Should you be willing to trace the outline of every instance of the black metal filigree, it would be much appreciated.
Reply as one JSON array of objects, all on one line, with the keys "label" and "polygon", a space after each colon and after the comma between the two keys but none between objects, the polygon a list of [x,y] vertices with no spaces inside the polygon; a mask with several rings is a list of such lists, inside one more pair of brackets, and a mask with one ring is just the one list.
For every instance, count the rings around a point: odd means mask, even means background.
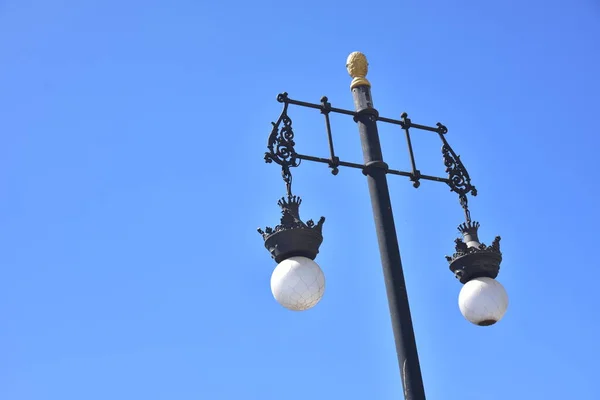
[{"label": "black metal filigree", "polygon": [[290,168],[299,166],[301,161],[297,156],[295,149],[294,134],[292,127],[292,119],[287,115],[288,101],[287,93],[278,94],[277,100],[285,104],[277,122],[272,122],[273,127],[269,137],[267,146],[269,151],[265,153],[264,159],[266,163],[270,163],[274,162],[282,166],[282,177],[286,185],[287,196],[292,197],[292,176]]},{"label": "black metal filigree", "polygon": [[471,183],[470,177],[466,169],[460,160],[460,156],[455,153],[442,136],[443,143],[442,151],[444,162],[448,176],[450,189],[462,197],[470,193],[475,197],[477,194],[477,190]]},{"label": "black metal filigree", "polygon": [[501,239],[501,236],[496,236],[494,240],[490,246],[486,246],[486,245],[482,243],[477,247],[468,247],[464,241],[460,238],[455,239],[455,253],[451,256],[444,256],[448,262],[452,262],[453,259],[469,254],[487,251],[496,253],[501,254],[499,243]]},{"label": "black metal filigree", "polygon": [[319,247],[323,240],[322,233],[322,227],[326,217],[321,217],[315,225],[314,220],[309,220],[305,223],[300,219],[299,212],[299,207],[302,201],[300,197],[296,196],[288,196],[280,199],[277,204],[281,207],[282,213],[280,223],[274,228],[266,227],[264,231],[259,228],[257,230],[262,236],[265,242],[265,246],[269,251],[276,262],[280,262],[285,259],[295,256],[302,256],[314,259],[319,251]]},{"label": "black metal filigree", "polygon": [[265,231],[259,228],[258,231],[263,237],[265,239],[272,234],[283,230],[303,228],[310,229],[315,229],[319,232],[321,232],[325,217],[320,218],[316,225],[313,220],[309,220],[305,223],[300,219],[299,212],[299,207],[302,202],[301,198],[298,196],[291,196],[286,199],[285,196],[279,200],[277,204],[281,207],[282,217],[279,225],[275,226],[275,228],[266,227]]},{"label": "black metal filigree", "polygon": [[438,123],[440,137],[443,142],[442,151],[444,163],[446,167],[446,173],[448,173],[448,184],[451,190],[459,195],[459,199],[461,206],[464,210],[466,222],[470,224],[471,222],[471,215],[468,206],[468,194],[475,196],[477,195],[477,190],[471,183],[470,177],[465,167],[461,161],[460,156],[455,153],[443,136],[448,130],[442,125]]},{"label": "black metal filigree", "polygon": [[269,163],[274,162],[289,170],[292,167],[296,167],[300,165],[300,159],[297,158],[297,154],[294,148],[295,144],[291,118],[287,115],[287,111],[289,103],[286,101],[287,97],[287,93],[278,94],[278,101],[283,102],[284,106],[277,122],[272,122],[273,127],[269,137],[267,146],[269,151],[265,153],[265,162]]},{"label": "black metal filigree", "polygon": [[502,258],[502,254],[500,250],[500,236],[496,236],[491,245],[487,246],[479,241],[478,236],[478,229],[480,225],[478,222],[469,222],[461,224],[458,228],[464,237],[455,239],[455,251],[453,255],[445,257],[450,265],[450,269],[458,280],[463,284],[474,278],[481,277],[487,277],[494,278],[498,275]]},{"label": "black metal filigree", "polygon": [[[281,223],[273,228],[268,227],[259,231],[265,240],[265,245],[276,261],[293,254],[304,254],[309,257],[315,257],[322,239],[321,230],[324,218],[320,219],[316,225],[311,219],[305,223],[299,218],[298,211],[300,199],[292,194],[292,176],[291,169],[299,166],[302,160],[327,164],[332,168],[332,174],[337,174],[340,166],[362,169],[364,174],[368,166],[358,163],[342,161],[335,154],[329,116],[331,112],[351,116],[357,121],[361,113],[332,107],[327,98],[323,97],[320,104],[316,104],[290,99],[285,91],[277,96],[277,101],[283,104],[283,109],[277,121],[273,122],[264,159],[268,163],[275,163],[281,166],[283,179],[286,185],[287,195],[279,203],[282,209]],[[368,114],[372,122],[377,121],[389,123],[402,127],[405,131],[409,150],[412,170],[408,172],[386,168],[386,173],[410,178],[414,186],[418,187],[421,180],[444,182],[457,194],[465,215],[465,224],[461,225],[464,239],[456,239],[456,251],[452,257],[446,257],[451,265],[451,269],[463,283],[475,276],[486,276],[495,277],[498,273],[501,257],[498,236],[489,247],[467,237],[474,228],[472,237],[476,237],[477,223],[472,222],[468,204],[468,194],[476,196],[477,192],[466,169],[461,160],[445,139],[448,129],[439,122],[434,127],[413,123],[405,112],[400,120],[381,117],[376,112]],[[300,154],[295,151],[294,133],[292,127],[292,121],[287,112],[289,104],[319,110],[325,117],[327,135],[330,153],[330,158],[318,157]],[[447,178],[425,175],[417,169],[409,129],[414,129],[438,133],[443,144],[442,149],[443,161],[446,168]],[[474,248],[473,243],[478,243]]]}]

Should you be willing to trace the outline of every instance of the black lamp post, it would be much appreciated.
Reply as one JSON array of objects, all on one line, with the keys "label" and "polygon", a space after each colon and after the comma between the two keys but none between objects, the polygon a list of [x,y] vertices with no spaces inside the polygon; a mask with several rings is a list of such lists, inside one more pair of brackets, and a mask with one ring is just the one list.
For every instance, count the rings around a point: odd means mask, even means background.
[{"label": "black lamp post", "polygon": [[[409,177],[416,189],[425,180],[445,183],[458,195],[467,220],[458,227],[464,238],[455,240],[456,250],[452,257],[446,257],[455,276],[464,286],[459,296],[459,306],[466,319],[480,326],[492,325],[504,316],[508,303],[505,290],[496,280],[502,258],[499,246],[500,237],[496,237],[490,247],[480,243],[477,234],[479,224],[472,221],[468,207],[467,194],[477,194],[464,165],[445,139],[447,128],[439,123],[434,127],[414,124],[404,112],[399,120],[380,117],[373,105],[370,82],[366,79],[368,64],[365,56],[357,51],[348,57],[347,68],[352,80],[351,87],[356,111],[333,108],[326,97],[321,98],[321,105],[291,100],[285,92],[277,96],[277,100],[285,106],[269,137],[265,161],[280,164],[288,195],[279,201],[282,212],[281,223],[274,228],[258,229],[265,240],[265,246],[278,264],[271,281],[273,293],[281,304],[293,310],[303,310],[314,306],[321,298],[324,288],[324,276],[315,261],[322,239],[323,216],[316,225],[311,219],[305,223],[299,217],[300,198],[291,194],[292,179],[290,168],[299,166],[301,160],[313,161],[328,164],[335,176],[341,166],[361,169],[368,182],[391,316],[405,400],[424,400],[425,396],[405,282],[387,182],[387,174]],[[291,120],[286,112],[290,104],[319,110],[325,117],[330,154],[330,158],[320,158],[296,153]],[[416,167],[410,136],[411,128],[437,133],[442,141],[442,154],[448,177],[443,178],[421,174]],[[364,157],[364,164],[344,162],[335,155],[329,117],[331,112],[352,116],[358,125]],[[398,125],[405,131],[412,169],[410,173],[391,169],[383,160],[377,126],[378,121]]]}]

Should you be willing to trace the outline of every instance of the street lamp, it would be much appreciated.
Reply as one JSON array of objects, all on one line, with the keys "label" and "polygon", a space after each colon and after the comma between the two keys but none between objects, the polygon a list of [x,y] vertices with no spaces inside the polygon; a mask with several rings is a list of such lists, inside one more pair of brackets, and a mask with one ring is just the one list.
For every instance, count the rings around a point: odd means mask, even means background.
[{"label": "street lamp", "polygon": [[[321,268],[314,262],[323,239],[322,229],[325,218],[321,217],[315,225],[313,219],[303,223],[299,213],[301,198],[292,194],[292,179],[291,168],[298,167],[303,160],[328,164],[333,175],[338,175],[340,166],[360,169],[367,177],[391,316],[405,400],[425,400],[425,395],[407,294],[387,181],[387,174],[409,177],[416,189],[423,180],[446,183],[457,194],[466,220],[458,228],[463,237],[455,240],[455,253],[446,257],[450,269],[463,286],[458,299],[460,311],[467,320],[479,326],[489,326],[499,321],[505,314],[508,304],[508,297],[502,285],[496,281],[502,259],[499,235],[488,247],[478,239],[479,223],[472,221],[468,205],[467,194],[476,196],[477,192],[464,166],[445,138],[448,129],[440,123],[433,127],[413,123],[404,112],[399,120],[381,117],[373,105],[370,83],[367,79],[368,64],[365,56],[359,52],[349,54],[346,67],[352,79],[351,87],[356,111],[333,108],[325,96],[319,105],[290,99],[286,93],[278,94],[277,101],[283,104],[283,111],[273,126],[268,142],[265,160],[268,164],[274,162],[281,166],[287,193],[278,203],[282,213],[280,223],[275,228],[257,229],[264,239],[264,245],[278,264],[271,278],[271,287],[274,297],[282,306],[295,311],[306,310],[316,305],[323,296],[326,283]],[[324,115],[330,154],[328,159],[296,153],[291,119],[288,115],[289,104],[319,110]],[[437,133],[442,142],[442,154],[448,177],[444,178],[421,174],[416,165],[410,135],[410,128]],[[364,164],[341,161],[335,154],[329,116],[331,112],[351,116],[358,125],[364,157]],[[400,126],[405,132],[412,169],[408,172],[391,169],[383,160],[377,125],[378,121]]]},{"label": "street lamp", "polygon": [[265,232],[259,229],[265,240],[265,247],[271,252],[272,256],[278,264],[271,277],[271,289],[274,297],[283,307],[296,311],[302,311],[311,308],[318,303],[324,294],[325,284],[324,274],[318,264],[314,261],[323,238],[321,232],[325,220],[323,216],[316,225],[310,219],[306,224],[300,220],[299,214],[300,198],[291,194],[291,175],[287,169],[284,173],[284,178],[288,184],[288,197],[280,199],[278,203],[282,210],[281,223],[274,229],[267,227]]}]

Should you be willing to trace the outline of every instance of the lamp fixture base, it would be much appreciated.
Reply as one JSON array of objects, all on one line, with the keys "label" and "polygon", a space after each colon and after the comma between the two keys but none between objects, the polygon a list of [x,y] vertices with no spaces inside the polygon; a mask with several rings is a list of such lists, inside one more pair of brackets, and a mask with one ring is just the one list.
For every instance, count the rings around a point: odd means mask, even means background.
[{"label": "lamp fixture base", "polygon": [[281,223],[274,228],[266,227],[264,231],[259,228],[258,231],[263,237],[266,249],[270,252],[273,259],[278,263],[291,257],[300,256],[314,260],[319,252],[319,248],[323,240],[322,231],[322,226],[326,218],[322,216],[315,225],[314,220],[309,220],[305,223],[300,219],[299,212],[299,207],[302,201],[299,196],[287,196],[279,200],[278,203],[282,210]]},{"label": "lamp fixture base", "polygon": [[499,273],[500,265],[502,258],[502,254],[500,250],[500,236],[496,236],[491,245],[487,246],[479,242],[477,231],[480,226],[478,222],[470,222],[461,224],[458,228],[464,237],[455,239],[455,253],[451,256],[445,256],[450,265],[449,267],[459,281],[464,284],[473,279],[481,277],[487,277],[495,279]]}]

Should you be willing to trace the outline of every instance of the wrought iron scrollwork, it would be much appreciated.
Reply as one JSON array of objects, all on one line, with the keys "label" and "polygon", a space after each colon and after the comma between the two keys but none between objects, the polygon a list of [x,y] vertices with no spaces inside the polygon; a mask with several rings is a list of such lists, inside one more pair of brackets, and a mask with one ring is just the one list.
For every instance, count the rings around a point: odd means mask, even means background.
[{"label": "wrought iron scrollwork", "polygon": [[282,93],[277,96],[277,101],[285,104],[277,122],[272,122],[272,130],[268,140],[268,152],[265,152],[264,160],[268,163],[274,162],[282,166],[282,175],[283,179],[286,184],[287,192],[288,197],[292,196],[291,188],[292,180],[292,176],[290,168],[299,166],[301,161],[297,156],[295,149],[294,134],[292,127],[292,120],[287,114],[288,104],[287,97],[287,93]]},{"label": "wrought iron scrollwork", "polygon": [[[288,197],[292,196],[292,179],[291,168],[298,167],[302,160],[314,161],[328,164],[335,176],[338,172],[340,166],[364,169],[364,165],[342,161],[335,155],[329,117],[329,113],[339,113],[356,117],[356,112],[332,107],[327,98],[323,97],[320,104],[314,104],[290,99],[285,91],[277,96],[277,101],[283,104],[283,109],[277,121],[272,123],[272,129],[268,141],[268,150],[263,157],[268,164],[274,162],[281,166],[283,179],[286,185]],[[419,187],[421,180],[444,182],[459,196],[460,204],[464,211],[467,222],[472,220],[469,212],[467,195],[477,196],[477,190],[471,183],[470,177],[460,158],[446,141],[445,136],[448,130],[443,124],[437,123],[435,127],[413,123],[404,112],[401,120],[373,116],[379,121],[390,123],[401,126],[405,130],[410,156],[412,170],[410,172],[388,169],[387,173],[409,177],[413,182],[413,186]],[[292,121],[287,112],[290,104],[320,110],[325,117],[326,127],[330,153],[330,158],[322,158],[298,154],[295,149],[294,133],[292,127]],[[409,132],[411,128],[437,133],[442,141],[442,155],[448,178],[443,178],[421,174],[416,165]]]},{"label": "wrought iron scrollwork", "polygon": [[436,125],[437,127],[437,132],[442,135],[446,134],[448,131],[447,127],[444,125],[438,122]]},{"label": "wrought iron scrollwork", "polygon": [[466,169],[462,163],[459,156],[454,152],[447,142],[446,141],[442,147],[442,152],[444,160],[444,164],[446,167],[446,171],[448,174],[450,189],[462,197],[470,193],[475,197],[477,194],[477,190],[471,183],[470,177]]},{"label": "wrought iron scrollwork", "polygon": [[467,195],[470,194],[476,197],[477,193],[477,189],[471,183],[470,177],[466,169],[460,159],[460,156],[456,154],[442,135],[447,132],[447,129],[442,125],[438,123],[438,125],[440,136],[443,142],[442,151],[444,163],[446,167],[446,173],[448,173],[448,184],[451,190],[459,195],[459,201],[465,213],[466,222],[471,223],[471,216],[468,207],[468,202]]}]

